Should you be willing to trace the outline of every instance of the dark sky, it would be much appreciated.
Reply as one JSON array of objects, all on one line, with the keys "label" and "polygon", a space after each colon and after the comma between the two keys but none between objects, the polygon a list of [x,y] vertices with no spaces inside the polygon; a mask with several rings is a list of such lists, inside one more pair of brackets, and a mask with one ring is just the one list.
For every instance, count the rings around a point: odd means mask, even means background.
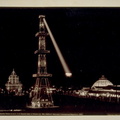
[{"label": "dark sky", "polygon": [[13,67],[20,78],[20,80],[27,89],[35,83],[35,78],[32,78],[32,74],[36,73],[37,69],[37,56],[33,54],[36,49],[37,51],[38,38],[35,37],[35,35],[38,31],[39,27],[39,22],[38,15],[46,15],[46,20],[50,28],[67,63],[73,74],[72,78],[65,78],[64,72],[57,55],[51,41],[49,37],[47,37],[47,49],[51,51],[51,53],[47,55],[48,69],[48,73],[54,74],[52,78],[50,78],[51,84],[54,84],[58,86],[64,85],[71,86],[69,85],[82,86],[90,86],[103,74],[114,84],[120,84],[120,24],[120,8],[81,8],[0,8],[0,87],[3,87],[12,71]]}]

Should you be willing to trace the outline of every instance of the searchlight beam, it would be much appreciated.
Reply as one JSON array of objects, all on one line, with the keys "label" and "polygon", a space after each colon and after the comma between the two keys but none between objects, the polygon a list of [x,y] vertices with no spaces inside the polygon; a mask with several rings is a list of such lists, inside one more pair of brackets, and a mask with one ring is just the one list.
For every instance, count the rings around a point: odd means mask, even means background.
[{"label": "searchlight beam", "polygon": [[72,75],[72,74],[69,69],[66,63],[60,50],[55,40],[54,36],[53,36],[51,31],[44,17],[43,20],[43,21],[49,34],[54,47],[56,51],[62,65],[65,73],[66,77],[71,77]]}]

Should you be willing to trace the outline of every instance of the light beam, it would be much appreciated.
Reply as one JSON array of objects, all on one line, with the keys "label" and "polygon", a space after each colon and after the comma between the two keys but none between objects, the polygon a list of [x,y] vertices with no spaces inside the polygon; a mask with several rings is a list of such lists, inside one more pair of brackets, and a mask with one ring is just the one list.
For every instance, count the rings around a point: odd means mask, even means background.
[{"label": "light beam", "polygon": [[72,75],[72,73],[66,73],[64,74],[68,77],[71,77]]},{"label": "light beam", "polygon": [[72,74],[69,69],[65,61],[59,48],[55,40],[54,36],[53,36],[51,31],[44,17],[43,20],[46,27],[46,29],[47,29],[51,39],[54,47],[56,51],[62,65],[65,73],[66,77],[71,77],[72,75]]}]

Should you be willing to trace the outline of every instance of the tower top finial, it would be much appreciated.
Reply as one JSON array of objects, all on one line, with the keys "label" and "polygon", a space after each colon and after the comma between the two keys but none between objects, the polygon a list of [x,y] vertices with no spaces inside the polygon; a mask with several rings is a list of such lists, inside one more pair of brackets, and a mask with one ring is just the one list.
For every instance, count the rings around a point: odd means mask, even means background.
[{"label": "tower top finial", "polygon": [[45,18],[45,15],[39,15],[39,18]]}]

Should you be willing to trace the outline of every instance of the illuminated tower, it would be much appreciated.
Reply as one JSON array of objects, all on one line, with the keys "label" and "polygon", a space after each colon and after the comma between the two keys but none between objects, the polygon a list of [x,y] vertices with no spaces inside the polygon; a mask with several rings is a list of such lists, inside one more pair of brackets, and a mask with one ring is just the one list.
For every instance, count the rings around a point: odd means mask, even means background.
[{"label": "illuminated tower", "polygon": [[54,105],[52,97],[50,90],[50,86],[48,78],[49,77],[53,76],[51,75],[53,74],[48,74],[47,71],[47,67],[46,54],[51,52],[48,50],[46,50],[46,37],[48,34],[46,31],[44,21],[43,23],[43,19],[46,17],[42,15],[39,16],[40,21],[39,26],[39,31],[36,35],[37,38],[38,36],[38,50],[34,51],[36,52],[34,53],[38,55],[38,59],[37,72],[36,74],[32,74],[34,75],[32,76],[36,78],[36,82],[34,87],[30,94],[31,101],[30,102],[30,106],[28,107],[35,108],[48,108],[54,106]]}]

